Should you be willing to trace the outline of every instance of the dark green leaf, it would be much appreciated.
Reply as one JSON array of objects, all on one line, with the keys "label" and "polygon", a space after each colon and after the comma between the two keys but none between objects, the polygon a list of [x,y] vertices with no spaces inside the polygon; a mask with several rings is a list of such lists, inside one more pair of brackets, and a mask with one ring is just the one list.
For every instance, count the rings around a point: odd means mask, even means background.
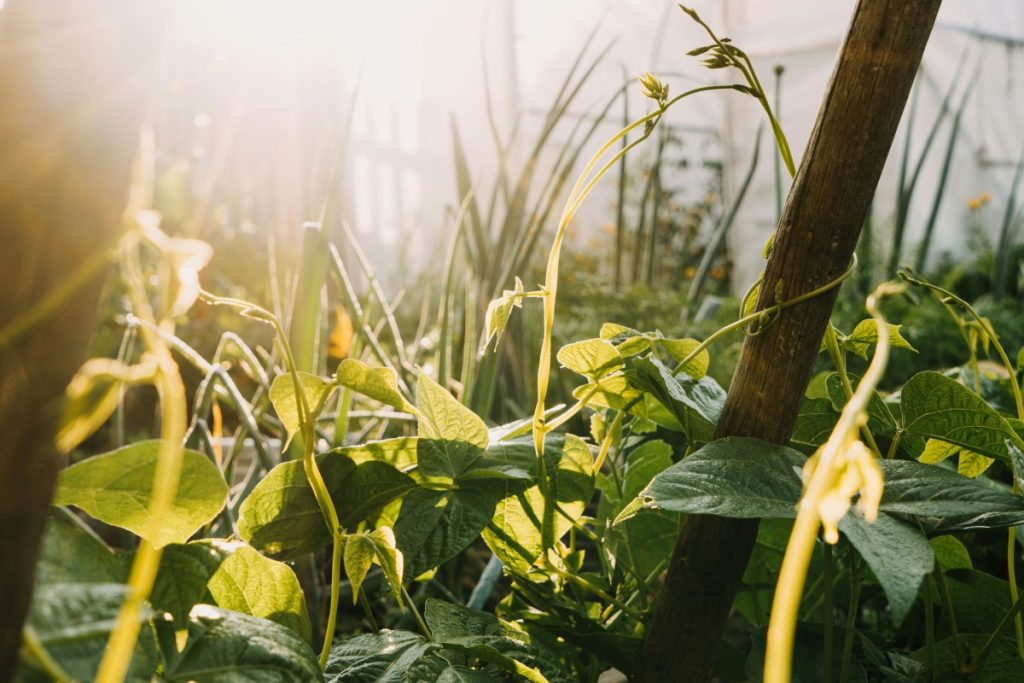
[{"label": "dark green leaf", "polygon": [[327,683],[404,683],[409,680],[407,673],[410,666],[429,651],[439,648],[440,644],[427,642],[421,635],[405,631],[396,631],[384,629],[374,634],[366,634],[348,638],[334,645],[330,653],[324,675]]},{"label": "dark green leaf", "polygon": [[191,612],[184,650],[177,652],[173,628],[169,622],[158,623],[157,627],[166,664],[163,679],[172,683],[308,683],[324,680],[316,659],[309,645],[292,630],[267,620],[206,605],[197,605]]},{"label": "dark green leaf", "polygon": [[641,494],[648,506],[680,512],[744,518],[769,517],[791,518],[796,514],[796,503],[801,494],[802,487],[798,472],[806,459],[804,455],[792,449],[744,437],[730,437],[709,443],[659,474]]},{"label": "dark green leaf", "polygon": [[851,508],[850,512],[841,520],[839,527],[869,566],[885,592],[895,623],[900,624],[914,603],[923,577],[932,571],[935,561],[932,549],[923,533],[913,525],[881,512],[873,523],[868,523],[856,508]]},{"label": "dark green leaf", "polygon": [[970,479],[945,468],[911,461],[888,460],[880,462],[885,478],[885,488],[880,508],[890,513],[918,518],[928,532],[963,530],[1010,526],[1024,522],[1024,498],[996,489],[977,479]]},{"label": "dark green leaf", "polygon": [[1020,446],[1020,439],[1006,420],[978,395],[956,381],[937,372],[926,371],[917,374],[904,385],[901,396],[905,432],[922,437],[938,439],[999,461],[1008,466],[1013,466],[1006,445],[1006,440],[1011,439]]},{"label": "dark green leaf", "polygon": [[801,402],[797,419],[792,438],[792,442],[806,445],[816,448],[825,443],[836,425],[838,418],[838,414],[834,409],[831,401],[827,399],[815,398],[805,398]]},{"label": "dark green leaf", "polygon": [[[71,678],[81,681],[92,680],[97,670],[118,612],[127,594],[127,586],[112,584],[53,583],[35,592],[27,624],[34,632],[44,649]],[[136,644],[126,679],[132,683],[148,683],[156,671],[158,660],[156,644],[151,629],[142,627]],[[149,612],[144,610],[143,619],[149,620]]]},{"label": "dark green leaf", "polygon": [[56,583],[123,583],[127,581],[128,567],[121,556],[115,554],[94,533],[60,516],[53,516],[47,521],[35,577],[37,585]]},{"label": "dark green leaf", "polygon": [[451,490],[436,490],[416,488],[403,498],[395,529],[398,547],[405,555],[405,581],[412,580],[458,554],[472,543],[491,520],[499,495],[491,489],[467,485]]},{"label": "dark green leaf", "polygon": [[155,609],[168,613],[172,618],[176,630],[187,628],[190,610],[196,604],[213,601],[207,595],[207,583],[228,553],[216,543],[202,542],[186,544],[171,544],[164,548],[159,569],[150,598],[151,603]]}]

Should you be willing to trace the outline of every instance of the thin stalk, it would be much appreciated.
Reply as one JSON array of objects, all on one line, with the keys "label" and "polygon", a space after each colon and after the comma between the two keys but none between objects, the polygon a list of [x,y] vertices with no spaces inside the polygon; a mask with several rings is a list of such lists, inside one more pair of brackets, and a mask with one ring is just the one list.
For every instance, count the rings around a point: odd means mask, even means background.
[{"label": "thin stalk", "polygon": [[[119,610],[96,676],[97,683],[121,683],[127,673],[142,623],[142,609],[152,590],[160,562],[163,547],[156,545],[178,489],[184,454],[182,444],[186,430],[187,406],[185,390],[177,366],[159,335],[141,328],[146,350],[155,358],[156,368],[154,383],[158,393],[161,416],[161,437],[149,506],[150,517],[147,538],[142,540],[133,560],[128,580],[127,595]],[[154,320],[145,289],[145,282],[139,262],[138,237],[127,236],[122,243],[122,261],[135,314],[145,319]],[[159,326],[170,328],[171,323],[167,320]]]},{"label": "thin stalk", "polygon": [[925,575],[925,598],[924,602],[925,620],[925,635],[927,655],[927,667],[929,683],[933,683],[935,679],[935,625],[934,606],[932,600],[932,596],[936,591],[933,579],[930,575]]},{"label": "thin stalk", "polygon": [[[890,348],[888,335],[880,333],[874,356],[857,389],[844,407],[830,437],[814,456],[815,464],[805,475],[806,483],[798,508],[797,517],[785,553],[773,601],[768,631],[764,673],[764,683],[789,683],[791,670],[795,627],[809,563],[822,521],[819,510],[824,498],[834,491],[844,473],[853,465],[864,469],[864,464],[852,465],[847,462],[862,419],[885,369]],[[883,285],[867,299],[866,306],[881,331],[886,329],[886,321],[877,308],[879,298],[894,291],[892,286]],[[873,514],[876,510],[867,509],[866,513]]]},{"label": "thin stalk", "polygon": [[651,189],[651,216],[650,237],[648,247],[646,281],[648,286],[653,286],[657,268],[657,263],[660,209],[662,198],[662,189],[661,170],[664,150],[668,137],[663,127],[659,132],[659,137],[654,162],[652,166]]},{"label": "thin stalk", "polygon": [[973,673],[980,671],[991,652],[999,637],[1010,621],[1018,618],[1024,605],[1024,599],[1017,599],[1004,615],[968,668],[968,673]]},{"label": "thin stalk", "polygon": [[547,263],[543,299],[543,331],[537,377],[537,399],[534,415],[534,441],[538,462],[538,477],[541,490],[545,495],[545,510],[542,522],[542,543],[545,550],[553,545],[553,517],[552,502],[547,494],[549,486],[546,462],[544,456],[544,420],[545,406],[550,379],[553,350],[553,329],[558,283],[559,264],[562,244],[566,230],[579,207],[602,176],[626,153],[649,136],[653,126],[648,126],[641,137],[624,147],[591,177],[591,173],[611,146],[634,129],[656,120],[672,105],[687,96],[706,91],[734,89],[730,86],[715,85],[699,87],[683,93],[668,101],[655,111],[635,121],[606,142],[590,160],[576,182],[558,225]]},{"label": "thin stalk", "polygon": [[953,641],[955,659],[958,671],[964,672],[964,662],[963,649],[956,617],[947,581],[940,567],[936,566],[934,573],[938,584],[943,605],[943,610],[946,615],[948,627]]},{"label": "thin stalk", "polygon": [[22,631],[22,646],[25,653],[37,663],[51,680],[57,683],[74,683],[74,679],[68,675],[46,649],[35,630],[30,626],[26,625]]},{"label": "thin stalk", "polygon": [[401,592],[405,599],[421,632],[429,640],[433,640],[432,635],[430,630],[420,613],[416,605],[414,600],[403,583],[401,587]]},{"label": "thin stalk", "polygon": [[[1014,527],[1008,528],[1006,559],[1011,601],[1016,605],[1019,600],[1015,563],[1016,557],[1016,531]],[[1014,616],[1015,636],[1017,651],[1020,658],[1024,659],[1024,624],[1019,609]],[[1019,495],[1019,487],[1014,476],[1013,493]]]},{"label": "thin stalk", "polygon": [[[830,322],[826,329],[824,339],[829,354],[837,370],[847,401],[853,396],[854,390],[847,369],[845,354],[839,344],[835,329]],[[882,458],[881,451],[868,427],[868,423],[863,423],[860,430],[865,441],[876,457]],[[878,329],[879,336],[886,333],[883,327]]]},{"label": "thin stalk", "polygon": [[823,588],[824,604],[823,608],[824,612],[823,623],[824,634],[823,669],[823,678],[826,683],[832,683],[832,661],[834,632],[833,573],[833,554],[832,545],[828,543],[823,543],[824,559]]},{"label": "thin stalk", "polygon": [[324,645],[319,657],[319,664],[322,670],[326,667],[334,632],[335,632],[339,599],[339,592],[336,588],[340,583],[342,552],[344,541],[343,532],[336,528],[333,532],[333,542],[331,560],[331,583],[330,604],[324,638]]},{"label": "thin stalk", "polygon": [[[614,265],[614,285],[617,292],[622,286],[622,257],[625,246],[625,197],[628,180],[628,174],[625,156],[620,159],[617,195],[616,222]],[[628,90],[623,90],[622,94],[623,104],[623,127],[628,126],[630,120],[629,113],[629,103]],[[628,145],[628,136],[623,136],[621,140],[621,146],[624,150]],[[623,67],[624,77],[625,81],[625,67]]]},{"label": "thin stalk", "polygon": [[848,683],[854,640],[854,630],[859,610],[859,600],[862,583],[862,570],[857,563],[853,548],[850,545],[849,549],[851,560],[851,579],[852,583],[849,604],[846,617],[844,641],[840,674],[840,683]]},{"label": "thin stalk", "polygon": [[702,351],[719,339],[730,333],[766,318],[771,319],[780,311],[803,302],[820,295],[840,285],[856,269],[856,259],[849,269],[832,281],[811,291],[769,307],[764,308],[744,316],[735,321],[720,328],[706,338],[685,357],[677,363],[672,374],[677,374],[683,371],[686,365]]}]

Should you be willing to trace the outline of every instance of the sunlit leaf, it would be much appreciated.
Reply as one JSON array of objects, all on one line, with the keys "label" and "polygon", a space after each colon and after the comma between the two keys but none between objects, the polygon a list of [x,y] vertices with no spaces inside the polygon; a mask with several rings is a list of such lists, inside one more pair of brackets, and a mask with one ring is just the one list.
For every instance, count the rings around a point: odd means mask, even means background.
[{"label": "sunlit leaf", "polygon": [[[300,411],[295,392],[295,382],[291,373],[286,373],[277,376],[273,381],[269,393],[269,397],[290,441],[301,428]],[[331,389],[331,384],[323,378],[308,373],[298,372],[298,377],[305,399],[305,405],[308,411],[314,411]]]},{"label": "sunlit leaf", "polygon": [[161,442],[153,440],[135,443],[108,453],[91,457],[61,471],[53,505],[75,505],[102,522],[126,529],[158,546],[184,542],[219,513],[226,502],[228,489],[221,473],[208,457],[196,451],[184,450],[181,474],[175,497],[160,529],[155,531],[151,528],[149,512],[154,479]]},{"label": "sunlit leaf", "polygon": [[371,368],[357,359],[345,359],[339,364],[335,377],[335,381],[338,385],[346,387],[399,410],[406,410],[406,403],[398,388],[398,380],[395,371],[385,367]]},{"label": "sunlit leaf", "polygon": [[446,390],[421,371],[416,388],[416,403],[421,415],[419,422],[419,437],[467,442],[481,448],[486,448],[489,441],[487,428],[482,419],[458,401]]},{"label": "sunlit leaf", "polygon": [[[867,352],[870,346],[878,343],[878,328],[875,320],[870,318],[858,323],[844,342],[847,349],[861,357],[867,360]],[[893,348],[901,348],[916,352],[915,348],[903,337],[900,331],[902,325],[890,323],[886,323],[890,343]]]},{"label": "sunlit leaf", "polygon": [[312,630],[304,596],[294,572],[288,565],[265,557],[252,548],[239,543],[223,560],[209,578],[207,584],[208,590],[216,605],[222,608],[272,621],[292,630],[309,643],[312,638]]},{"label": "sunlit leaf", "polygon": [[622,367],[622,358],[614,345],[607,341],[600,339],[589,339],[564,345],[556,355],[558,362],[564,367],[577,373],[588,377],[599,378],[614,372]]},{"label": "sunlit leaf", "polygon": [[[300,461],[288,461],[277,466],[266,475],[243,502],[239,509],[238,526],[240,536],[257,549],[283,559],[289,559],[314,550],[330,542],[331,535],[311,489]],[[351,530],[380,511],[384,506],[411,490],[414,485],[413,479],[385,462],[371,460],[357,464],[340,452],[331,452],[315,456],[319,468],[336,507],[342,525]]]}]

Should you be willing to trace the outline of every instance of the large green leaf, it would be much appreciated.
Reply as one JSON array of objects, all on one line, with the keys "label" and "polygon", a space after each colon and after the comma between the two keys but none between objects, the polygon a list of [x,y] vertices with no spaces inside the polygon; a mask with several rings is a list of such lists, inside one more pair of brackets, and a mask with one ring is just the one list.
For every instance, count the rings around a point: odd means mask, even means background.
[{"label": "large green leaf", "polygon": [[[799,473],[806,457],[795,450],[741,437],[731,437],[710,443],[662,472],[640,495],[646,506],[694,514],[700,513],[742,518],[765,517],[790,518],[794,516],[802,487]],[[930,532],[1010,526],[1024,522],[1024,499],[944,468],[913,461],[887,460],[879,462],[884,474],[885,486],[879,510],[896,515],[915,518]]]},{"label": "large green leaf", "polygon": [[[299,405],[296,399],[296,389],[294,377],[290,372],[276,376],[272,383],[269,395],[272,404],[287,433],[287,437],[289,441],[301,428]],[[302,389],[307,410],[314,411],[326,398],[332,387],[330,382],[318,376],[303,372],[297,372],[299,383]]]},{"label": "large green leaf", "polygon": [[158,623],[157,627],[166,667],[162,679],[171,683],[305,683],[323,681],[323,676],[310,646],[292,630],[271,621],[207,605],[197,605],[191,612],[184,649],[178,653],[172,626],[169,622]]},{"label": "large green leaf", "polygon": [[434,639],[445,646],[444,654],[451,651],[488,663],[483,669],[491,674],[488,678],[478,678],[483,672],[466,668],[463,672],[452,672],[445,666],[433,664],[428,660],[440,659],[443,664],[451,657],[420,658],[414,670],[423,674],[410,672],[410,680],[436,680],[440,681],[459,680],[503,680],[502,671],[515,675],[515,679],[547,683],[546,679],[537,668],[539,651],[531,645],[531,640],[526,632],[512,629],[498,620],[494,615],[436,599],[427,599],[424,610],[424,616]]},{"label": "large green leaf", "polygon": [[886,483],[880,508],[893,514],[916,517],[929,532],[977,529],[1010,526],[1024,522],[1024,498],[993,487],[977,479],[971,479],[945,468],[912,461],[891,460],[880,462]]},{"label": "large green leaf", "polygon": [[95,456],[64,469],[60,474],[54,505],[75,505],[102,522],[124,528],[160,547],[167,544],[184,542],[219,513],[226,501],[228,490],[222,475],[215,465],[202,453],[185,449],[182,455],[183,463],[177,492],[162,526],[154,535],[150,525],[150,500],[161,441],[153,440],[135,443],[105,454]]},{"label": "large green leaf", "polygon": [[1020,438],[1005,419],[982,398],[955,380],[936,372],[926,371],[913,376],[903,387],[901,397],[905,431],[916,436],[944,441],[1011,466],[1011,458],[1006,446],[1007,438],[1021,447]]},{"label": "large green leaf", "polygon": [[[119,609],[127,595],[127,586],[113,584],[52,583],[35,592],[27,623],[49,656],[74,680],[86,681],[94,678]],[[133,683],[149,683],[157,668],[158,654],[152,631],[144,625],[140,632],[125,681]],[[149,612],[145,610],[142,619],[149,620]]]},{"label": "large green leaf", "polygon": [[409,666],[430,650],[441,648],[440,644],[429,642],[416,633],[383,629],[376,633],[359,635],[340,641],[332,647],[324,673],[327,683],[406,683]]},{"label": "large green leaf", "polygon": [[397,376],[394,370],[382,367],[378,368],[372,368],[358,360],[349,358],[344,360],[339,364],[335,377],[335,382],[339,385],[346,387],[399,410],[406,410],[406,403],[399,390]]},{"label": "large green leaf", "polygon": [[160,567],[149,599],[155,609],[165,612],[171,616],[176,629],[184,629],[188,626],[189,614],[193,606],[202,602],[210,602],[213,598],[207,598],[207,583],[225,558],[227,552],[220,544],[209,542],[196,542],[187,544],[172,544],[165,547],[161,557]]},{"label": "large green leaf", "polygon": [[460,403],[446,390],[421,371],[416,388],[416,404],[421,414],[419,420],[419,437],[467,442],[481,448],[487,448],[489,441],[488,432],[484,421],[468,408]]},{"label": "large green leaf", "polygon": [[436,656],[429,656],[421,657],[412,664],[408,671],[408,680],[420,683],[495,683],[506,678],[497,672],[472,669],[467,666],[452,663],[450,654],[448,657]]},{"label": "large green leaf", "polygon": [[127,581],[128,567],[122,556],[114,553],[91,531],[60,516],[53,516],[48,521],[44,532],[40,554],[36,569],[35,579],[38,586],[53,583],[123,583]]},{"label": "large green leaf", "polygon": [[806,459],[804,455],[792,449],[745,437],[729,437],[706,444],[686,458],[661,472],[641,494],[648,506],[679,512],[743,518],[772,517],[790,518],[796,515],[796,504],[803,488],[798,473]]},{"label": "large green leaf", "polygon": [[[241,537],[259,550],[284,559],[293,558],[316,549],[330,542],[331,536],[308,482],[301,461],[288,461],[275,467],[261,480],[239,508],[238,528]],[[413,479],[383,461],[370,460],[357,464],[339,452],[334,451],[316,456],[320,471],[335,503],[340,520],[346,528],[353,529],[362,521],[379,512],[384,506],[411,490],[414,484]]]},{"label": "large green leaf", "polygon": [[312,638],[312,630],[304,596],[294,572],[285,564],[265,557],[249,546],[238,545],[219,565],[207,581],[207,589],[218,607],[269,620],[291,629],[309,643]]},{"label": "large green leaf", "polygon": [[884,513],[879,514],[873,523],[868,523],[857,509],[853,508],[840,522],[839,527],[867,563],[883,588],[888,599],[893,619],[897,625],[902,622],[915,601],[923,578],[932,571],[935,561],[934,553],[923,533],[914,525]]},{"label": "large green leaf", "polygon": [[[542,551],[541,520],[543,516],[544,498],[537,484],[526,487],[519,481],[508,481],[498,484],[501,498],[494,511],[492,522],[482,534],[486,543],[505,564],[520,571],[527,570]],[[552,435],[545,441],[545,456],[548,473],[554,473],[552,479],[555,498],[564,514],[556,513],[554,521],[555,538],[559,538],[571,528],[573,520],[581,516],[593,493],[594,484],[592,473],[593,457],[584,441],[572,435]],[[532,438],[526,437],[494,444],[488,451],[490,457],[529,472],[532,478],[536,475],[537,461]]]},{"label": "large green leaf", "polygon": [[401,508],[394,528],[398,547],[405,556],[405,580],[412,580],[458,554],[472,543],[491,520],[499,497],[492,484],[479,486],[471,483],[447,490],[436,490],[425,488],[415,488],[403,498]]}]

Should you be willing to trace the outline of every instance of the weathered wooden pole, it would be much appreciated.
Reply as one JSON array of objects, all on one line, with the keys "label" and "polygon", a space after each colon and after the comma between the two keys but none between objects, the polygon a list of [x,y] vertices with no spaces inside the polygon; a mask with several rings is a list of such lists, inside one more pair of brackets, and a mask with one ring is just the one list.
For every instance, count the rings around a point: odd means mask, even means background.
[{"label": "weathered wooden pole", "polygon": [[[120,227],[144,106],[153,88],[160,26],[152,0],[8,0],[0,16],[0,331],[0,403],[0,538],[4,545],[0,573],[0,681],[10,681],[17,663],[22,626],[32,594],[34,570],[59,464],[53,437],[66,384],[84,359],[93,330],[103,274],[102,252],[113,247]],[[30,325],[11,326],[60,288],[67,293]],[[97,263],[89,277],[72,282],[68,278],[85,262]]]},{"label": "weathered wooden pole", "polygon": [[[850,265],[858,237],[910,91],[941,0],[859,0],[810,139],[782,214],[758,300],[758,309],[773,305],[780,288],[782,301],[816,289],[840,276]],[[684,520],[646,640],[641,679],[644,683],[707,682],[712,678],[719,643],[757,533],[758,522],[692,514]],[[760,334],[746,339],[716,434],[720,437],[742,435],[784,445],[788,440],[839,289],[834,290],[786,310]]]}]

